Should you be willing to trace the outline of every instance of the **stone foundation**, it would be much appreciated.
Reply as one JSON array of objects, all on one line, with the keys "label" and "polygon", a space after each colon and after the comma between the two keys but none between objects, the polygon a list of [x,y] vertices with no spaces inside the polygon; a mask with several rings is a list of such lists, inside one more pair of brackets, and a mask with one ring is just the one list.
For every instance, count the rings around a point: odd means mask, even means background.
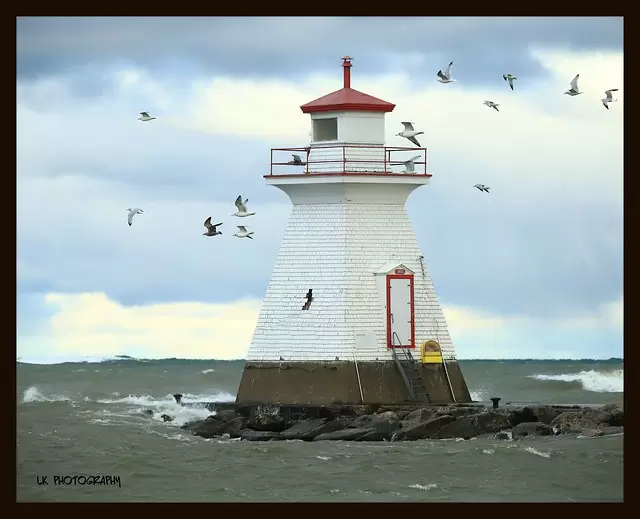
[{"label": "stone foundation", "polygon": [[[246,362],[235,402],[245,404],[306,404],[319,405],[342,404],[371,404],[394,405],[410,403],[408,390],[395,362],[357,362],[357,372],[355,362]],[[436,403],[471,402],[469,391],[458,363],[454,361],[447,361],[446,366],[451,386],[449,385],[443,364],[420,364],[419,368],[429,399],[427,403]]]}]

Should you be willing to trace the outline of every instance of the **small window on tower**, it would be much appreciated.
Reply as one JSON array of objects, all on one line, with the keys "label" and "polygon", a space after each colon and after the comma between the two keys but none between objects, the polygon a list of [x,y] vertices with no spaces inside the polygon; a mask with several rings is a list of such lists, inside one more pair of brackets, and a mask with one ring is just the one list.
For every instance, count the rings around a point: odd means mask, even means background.
[{"label": "small window on tower", "polygon": [[306,300],[303,306],[302,305],[302,310],[308,310],[310,307],[312,300],[313,302],[312,289],[309,289],[309,290],[306,295]]},{"label": "small window on tower", "polygon": [[338,139],[338,129],[337,118],[329,118],[325,119],[317,119],[313,121],[313,138],[315,142],[322,141],[332,141]]}]

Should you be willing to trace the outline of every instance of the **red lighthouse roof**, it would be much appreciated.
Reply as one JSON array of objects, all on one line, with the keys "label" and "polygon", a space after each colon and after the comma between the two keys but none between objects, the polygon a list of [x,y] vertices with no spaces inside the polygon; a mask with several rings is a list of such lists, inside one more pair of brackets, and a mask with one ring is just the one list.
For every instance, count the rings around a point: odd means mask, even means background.
[{"label": "red lighthouse roof", "polygon": [[350,71],[352,58],[346,56],[342,58],[343,62],[343,69],[344,85],[342,89],[333,92],[305,104],[300,107],[303,113],[311,113],[337,111],[357,111],[380,112],[391,112],[395,108],[394,104],[385,101],[374,97],[354,89],[350,88]]}]

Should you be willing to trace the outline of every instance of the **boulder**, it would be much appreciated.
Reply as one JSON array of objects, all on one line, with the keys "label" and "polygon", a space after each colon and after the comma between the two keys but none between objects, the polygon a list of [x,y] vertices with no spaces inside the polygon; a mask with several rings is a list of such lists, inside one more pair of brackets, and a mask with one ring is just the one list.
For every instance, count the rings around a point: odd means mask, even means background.
[{"label": "boulder", "polygon": [[283,439],[292,440],[297,439],[301,439],[304,435],[309,433],[327,422],[327,418],[318,418],[316,419],[304,420],[297,423],[282,432]]},{"label": "boulder", "polygon": [[545,424],[550,425],[554,418],[555,418],[564,411],[563,410],[549,406],[540,406],[533,409],[534,414],[538,421]]},{"label": "boulder", "polygon": [[456,420],[452,417],[456,421],[451,421],[443,426],[441,429],[430,437],[436,439],[459,438],[468,439],[480,435],[483,431],[478,426],[475,421],[475,417],[471,416],[472,417],[464,417]]},{"label": "boulder", "polygon": [[513,427],[512,432],[513,438],[516,438],[530,436],[544,436],[553,435],[553,429],[549,425],[541,423],[542,422],[524,422],[517,425]]},{"label": "boulder", "polygon": [[217,411],[215,415],[214,415],[218,420],[223,421],[229,421],[235,418],[238,416],[235,410],[229,409],[224,409],[226,410]]},{"label": "boulder", "polygon": [[416,410],[409,413],[402,421],[402,427],[406,429],[410,427],[419,423],[423,423],[433,418],[436,410],[429,408],[420,408]]},{"label": "boulder", "polygon": [[598,417],[595,415],[586,415],[590,417],[585,417],[581,411],[570,411],[562,413],[552,420],[550,425],[555,429],[558,434],[576,433],[580,433],[584,430],[591,429],[597,429],[597,422],[592,419]]},{"label": "boulder", "polygon": [[379,433],[385,438],[395,431],[401,428],[401,422],[397,415],[391,411],[388,411],[374,415],[370,421],[369,426]]},{"label": "boulder", "polygon": [[238,416],[225,423],[224,431],[229,434],[231,438],[236,438],[241,437],[241,432],[246,429],[248,421],[246,417],[242,416]]},{"label": "boulder", "polygon": [[173,418],[170,416],[166,414],[162,414],[161,417],[162,418],[164,422],[169,422],[173,421]]},{"label": "boulder", "polygon": [[440,430],[456,420],[455,416],[445,415],[428,420],[424,422],[415,424],[407,428],[403,428],[396,432],[395,440],[414,440],[430,438]]},{"label": "boulder", "polygon": [[619,405],[615,404],[608,404],[598,409],[604,421],[609,426],[624,426],[624,411]]},{"label": "boulder", "polygon": [[262,441],[279,440],[283,439],[281,434],[276,432],[268,431],[258,431],[250,429],[246,429],[242,431],[240,436],[241,440],[246,441]]},{"label": "boulder", "polygon": [[463,417],[471,415],[477,414],[483,410],[481,409],[470,407],[450,406],[436,410],[435,416],[451,415],[457,418]]},{"label": "boulder", "polygon": [[511,440],[514,436],[507,431],[501,431],[503,432],[499,432],[492,436],[492,439],[499,440]]},{"label": "boulder", "polygon": [[515,409],[507,410],[508,417],[510,422],[511,426],[516,426],[522,423],[531,423],[539,421],[533,408],[527,406],[523,408],[519,409]]},{"label": "boulder", "polygon": [[375,430],[371,428],[366,428],[354,428],[344,429],[336,431],[320,434],[314,437],[313,441],[322,441],[326,440],[343,441],[355,440],[361,436],[371,432],[375,432]]},{"label": "boulder", "polygon": [[359,437],[354,440],[359,442],[366,441],[379,442],[387,440],[391,440],[395,432],[390,433],[382,430],[376,430],[374,429]]},{"label": "boulder", "polygon": [[324,418],[328,421],[332,421],[332,420],[336,419],[336,415],[334,411],[328,407],[326,406],[321,406],[318,410],[318,417],[320,418]]},{"label": "boulder", "polygon": [[330,421],[319,426],[306,433],[302,434],[300,438],[305,441],[311,441],[317,436],[321,434],[332,432],[344,429],[353,422],[353,418],[341,418],[334,420]]},{"label": "boulder", "polygon": [[616,434],[620,434],[624,433],[624,427],[622,426],[606,426],[601,428],[600,429],[604,436],[612,435]]},{"label": "boulder", "polygon": [[257,413],[250,418],[247,424],[247,428],[258,431],[281,432],[287,428],[287,424],[283,417],[276,414],[264,413]]},{"label": "boulder", "polygon": [[506,429],[511,429],[512,425],[512,414],[491,410],[474,415],[471,415],[464,418],[472,420],[474,424],[477,428],[480,434],[487,433],[499,432]]},{"label": "boulder", "polygon": [[189,430],[195,435],[205,438],[210,438],[221,435],[225,432],[226,423],[219,420],[214,416],[210,416],[204,420],[188,424],[187,424],[181,428]]},{"label": "boulder", "polygon": [[373,415],[361,415],[363,416],[359,416],[352,421],[348,427],[349,428],[357,428],[366,427],[370,425],[373,419]]}]

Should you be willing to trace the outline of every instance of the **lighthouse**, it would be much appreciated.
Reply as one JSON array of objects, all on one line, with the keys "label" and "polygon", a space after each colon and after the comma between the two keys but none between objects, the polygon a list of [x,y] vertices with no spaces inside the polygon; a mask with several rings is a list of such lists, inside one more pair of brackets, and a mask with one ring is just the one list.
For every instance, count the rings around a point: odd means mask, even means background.
[{"label": "lighthouse", "polygon": [[[271,149],[271,171],[264,176],[267,183],[285,192],[293,205],[250,345],[235,402],[290,405],[451,403],[471,401],[438,298],[405,207],[406,200],[414,190],[429,183],[426,148],[385,146],[385,116],[395,105],[351,88],[352,57],[343,57],[343,88],[301,106],[302,112],[310,116],[311,142],[305,147]],[[413,167],[407,167],[405,162],[420,154]]]}]

